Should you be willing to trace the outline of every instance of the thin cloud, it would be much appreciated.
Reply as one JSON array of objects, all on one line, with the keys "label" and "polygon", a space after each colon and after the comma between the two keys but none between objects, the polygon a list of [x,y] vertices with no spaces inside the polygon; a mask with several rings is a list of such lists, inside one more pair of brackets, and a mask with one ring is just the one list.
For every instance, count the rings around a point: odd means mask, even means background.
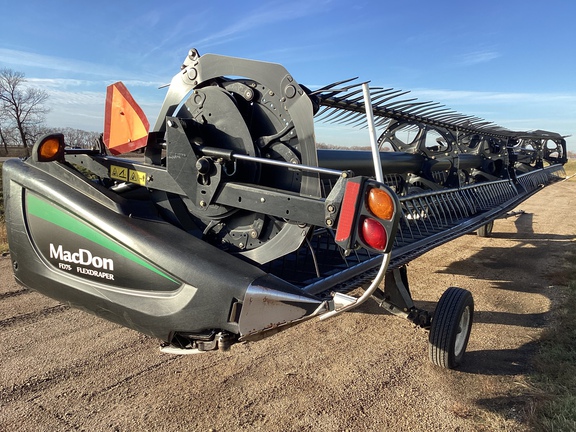
[{"label": "thin cloud", "polygon": [[117,69],[105,67],[100,64],[55,56],[50,56],[24,51],[0,48],[0,64],[21,66],[25,66],[37,69],[44,69],[64,72],[70,72],[78,74],[101,76],[108,76],[121,73]]},{"label": "thin cloud", "polygon": [[456,102],[464,104],[492,103],[541,103],[539,104],[560,102],[565,103],[576,103],[576,94],[556,93],[532,93],[520,92],[516,93],[510,92],[493,92],[471,91],[436,89],[415,89],[411,92],[421,99],[430,98],[440,103],[447,102]]},{"label": "thin cloud", "polygon": [[[121,80],[128,88],[133,87],[157,88],[164,86],[167,84],[169,84],[172,77],[167,77],[167,80],[165,82],[157,81],[130,80]],[[108,85],[113,83],[117,81],[110,81],[105,84]]]},{"label": "thin cloud", "polygon": [[[50,95],[54,95],[59,101],[65,102],[79,94],[90,95],[105,95],[107,86],[118,81],[112,80],[98,80],[100,81],[58,78],[26,78],[26,86],[37,88],[47,91]],[[124,80],[123,82],[128,88],[138,92],[141,88],[145,90],[149,89],[156,90],[165,83],[151,81],[131,80]],[[82,89],[82,91],[78,91],[74,89]]]},{"label": "thin cloud", "polygon": [[55,106],[77,105],[80,107],[85,107],[95,105],[99,105],[104,106],[105,98],[105,92],[87,91],[78,91],[80,92],[65,91],[53,89],[48,89],[47,92],[49,96],[48,102]]},{"label": "thin cloud", "polygon": [[304,1],[298,2],[277,2],[274,4],[267,4],[256,9],[239,18],[235,23],[221,30],[195,42],[195,46],[215,45],[219,45],[247,34],[252,30],[256,28],[260,28],[264,25],[268,26],[282,22],[297,19],[303,16],[308,16],[325,11],[331,1],[320,1],[316,2]]},{"label": "thin cloud", "polygon": [[30,78],[26,77],[26,80],[29,86],[38,87],[46,89],[57,89],[75,87],[79,87],[92,85],[94,81],[89,81],[77,79],[51,78],[36,78],[32,77]]},{"label": "thin cloud", "polygon": [[501,57],[501,54],[495,51],[477,51],[464,54],[459,57],[459,63],[465,66],[478,65],[476,64],[486,63],[491,61],[497,58]]},{"label": "thin cloud", "polygon": [[[129,78],[139,76],[134,72],[125,70],[96,63],[56,56],[51,56],[25,51],[0,48],[0,66],[4,67],[17,68],[27,67],[35,71],[41,69],[53,71],[57,74],[65,73],[85,77],[99,77],[103,79],[114,80],[107,83],[115,82],[117,77]],[[158,81],[153,80],[149,81],[133,79],[130,81],[139,86],[157,87],[164,84]],[[68,85],[75,85],[74,82],[85,84],[91,82],[90,80],[68,80],[61,78],[52,80],[55,85],[59,82]],[[45,85],[50,85],[48,78]],[[34,78],[26,78],[30,81]]]}]

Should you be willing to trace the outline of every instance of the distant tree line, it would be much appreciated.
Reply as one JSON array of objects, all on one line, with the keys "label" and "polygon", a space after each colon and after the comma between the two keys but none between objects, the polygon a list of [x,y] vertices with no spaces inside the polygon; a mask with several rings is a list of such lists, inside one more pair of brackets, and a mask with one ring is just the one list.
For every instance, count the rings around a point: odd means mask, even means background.
[{"label": "distant tree line", "polygon": [[[371,146],[340,146],[318,142],[317,141],[316,146],[317,149],[322,149],[345,150],[364,150],[371,151]],[[576,152],[572,151],[568,151],[566,152],[568,159],[576,159]],[[389,147],[384,147],[380,150],[384,152],[393,151]]]},{"label": "distant tree line", "polygon": [[61,132],[64,136],[64,140],[67,146],[74,148],[81,148],[88,149],[93,148],[98,145],[98,141],[101,134],[100,132],[93,132],[77,129],[67,127],[65,128],[50,128],[49,131],[46,127],[44,133],[53,132]]},{"label": "distant tree line", "polygon": [[20,148],[25,156],[30,154],[30,148],[41,135],[51,132],[60,132],[64,134],[66,144],[71,147],[82,148],[90,148],[95,145],[99,137],[99,133],[70,128],[48,128],[44,125],[45,117],[49,110],[46,104],[49,95],[43,90],[28,86],[24,74],[10,69],[0,69],[0,147],[6,156],[13,148]]},{"label": "distant tree line", "polygon": [[[345,150],[370,151],[371,151],[371,147],[369,146],[341,146],[323,143],[321,142],[317,142],[316,144],[316,148],[319,149]],[[388,147],[384,147],[380,149],[380,151],[385,152],[391,151],[392,150]]]}]

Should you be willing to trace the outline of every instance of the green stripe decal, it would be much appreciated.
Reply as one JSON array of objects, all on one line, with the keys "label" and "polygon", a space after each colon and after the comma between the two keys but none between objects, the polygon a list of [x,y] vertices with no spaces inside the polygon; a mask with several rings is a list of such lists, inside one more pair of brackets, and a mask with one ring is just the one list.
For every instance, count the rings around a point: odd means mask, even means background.
[{"label": "green stripe decal", "polygon": [[30,214],[67,230],[114,252],[130,260],[175,283],[179,283],[177,281],[148,263],[139,257],[74,217],[60,210],[49,203],[31,194],[27,194],[27,209]]}]

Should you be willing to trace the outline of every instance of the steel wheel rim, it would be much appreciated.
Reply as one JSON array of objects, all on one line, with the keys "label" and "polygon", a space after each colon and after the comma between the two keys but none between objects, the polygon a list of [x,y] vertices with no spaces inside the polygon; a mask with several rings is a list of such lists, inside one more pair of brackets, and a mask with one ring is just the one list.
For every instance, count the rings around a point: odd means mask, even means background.
[{"label": "steel wheel rim", "polygon": [[468,305],[464,310],[460,318],[456,335],[455,342],[455,355],[459,356],[464,349],[470,324],[471,311]]}]

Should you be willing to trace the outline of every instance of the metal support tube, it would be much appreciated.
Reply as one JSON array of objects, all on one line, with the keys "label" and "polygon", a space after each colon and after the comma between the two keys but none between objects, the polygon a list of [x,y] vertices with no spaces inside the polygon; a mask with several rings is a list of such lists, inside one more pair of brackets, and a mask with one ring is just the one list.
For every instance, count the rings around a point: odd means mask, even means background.
[{"label": "metal support tube", "polygon": [[322,320],[327,319],[334,316],[346,311],[350,310],[359,306],[371,297],[378,287],[384,278],[390,261],[390,253],[385,253],[387,254],[383,254],[383,260],[378,272],[371,284],[359,298],[355,299],[355,301],[351,303],[321,315],[320,318]]},{"label": "metal support tube", "polygon": [[302,171],[311,172],[322,174],[337,176],[341,176],[344,172],[344,171],[325,168],[317,167],[310,166],[275,160],[256,157],[234,153],[232,155],[232,159],[236,159],[277,166],[285,167],[290,169],[294,169]]},{"label": "metal support tube", "polygon": [[[366,118],[368,122],[368,129],[370,132],[370,145],[372,149],[372,158],[374,162],[374,171],[376,180],[382,183],[384,182],[384,175],[382,172],[382,162],[380,159],[380,152],[378,149],[378,141],[376,137],[376,128],[374,125],[374,115],[372,111],[372,100],[370,97],[370,90],[367,82],[362,85],[362,90],[364,94],[364,104],[366,108]],[[374,279],[366,291],[359,297],[353,301],[320,316],[321,320],[327,319],[348,310],[358,307],[372,296],[386,275],[386,271],[390,262],[390,253],[387,253],[382,256],[382,262]]]},{"label": "metal support tube", "polygon": [[[391,255],[389,252],[383,255],[382,262],[376,276],[369,286],[360,297],[351,302],[320,316],[321,320],[327,319],[348,310],[355,308],[359,306],[371,297],[385,277]],[[380,153],[378,147],[371,101],[368,83],[362,84],[370,137],[374,166],[376,180],[382,183],[384,178],[382,168],[380,157]]]},{"label": "metal support tube", "polygon": [[368,83],[363,83],[362,86],[367,120],[370,137],[370,140],[375,172],[375,177],[378,182],[383,182],[383,173],[380,158],[380,153],[378,147],[377,139],[372,106],[370,92],[369,88]]}]

